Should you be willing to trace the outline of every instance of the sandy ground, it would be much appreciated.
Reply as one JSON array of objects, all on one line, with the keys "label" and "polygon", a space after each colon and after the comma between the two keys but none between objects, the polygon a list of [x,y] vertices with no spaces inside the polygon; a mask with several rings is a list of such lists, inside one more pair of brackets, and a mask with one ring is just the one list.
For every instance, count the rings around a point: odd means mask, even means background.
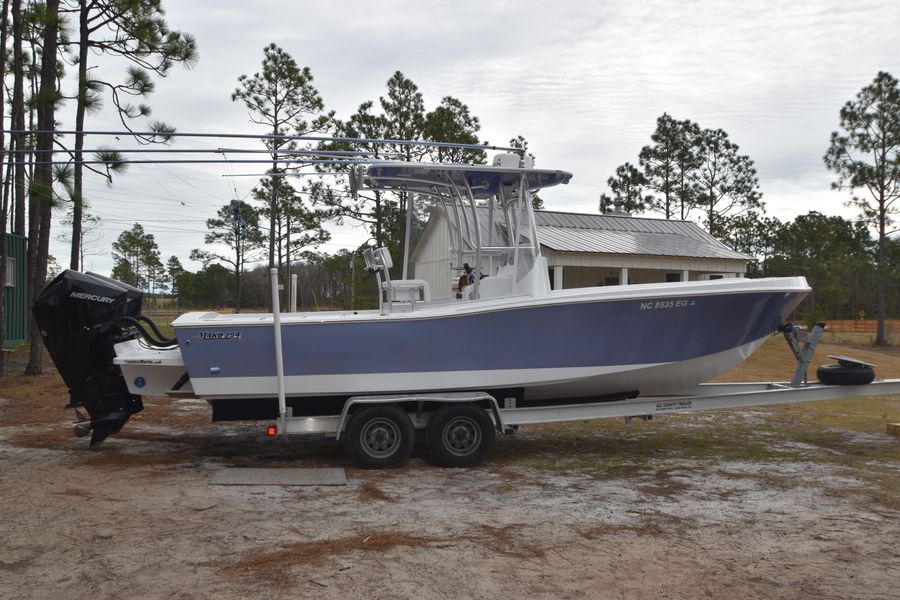
[{"label": "sandy ground", "polygon": [[[0,399],[0,599],[202,598],[278,599],[283,598],[900,598],[900,439],[816,422],[820,415],[793,408],[674,416],[645,423],[594,423],[530,428],[501,439],[486,465],[468,470],[443,470],[425,463],[419,446],[407,468],[377,472],[352,469],[340,445],[328,440],[268,440],[257,424],[211,425],[204,402],[153,402],[121,432],[96,449],[71,436],[57,386],[35,392],[35,403]],[[304,488],[209,486],[213,472],[228,466],[348,466],[349,486]],[[862,414],[897,415],[900,399],[871,399]]]},{"label": "sandy ground", "polygon": [[[3,545],[0,555],[1,598],[467,598],[490,597],[574,598],[899,598],[896,576],[900,571],[900,512],[855,493],[868,485],[836,466],[800,460],[758,461],[711,459],[700,464],[673,456],[665,447],[646,470],[636,467],[613,477],[502,464],[466,470],[441,470],[415,458],[406,469],[383,472],[349,470],[349,486],[328,488],[222,487],[207,485],[212,472],[227,465],[346,465],[343,452],[332,442],[294,440],[272,443],[260,437],[256,428],[192,427],[189,433],[149,423],[131,423],[130,432],[94,450],[75,438],[52,448],[22,447],[38,445],[5,427],[0,447]],[[566,432],[535,431],[500,440],[499,457],[549,442]],[[898,442],[876,436],[864,442],[889,448]],[[801,445],[788,451],[815,456],[822,449]]]}]

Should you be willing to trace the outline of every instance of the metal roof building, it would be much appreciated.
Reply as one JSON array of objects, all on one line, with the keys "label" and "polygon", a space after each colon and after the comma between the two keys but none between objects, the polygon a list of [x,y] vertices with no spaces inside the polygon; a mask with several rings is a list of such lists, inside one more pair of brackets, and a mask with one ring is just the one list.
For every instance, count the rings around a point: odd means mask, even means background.
[{"label": "metal roof building", "polygon": [[[619,214],[585,214],[550,211],[534,211],[543,254],[547,258],[552,286],[556,289],[610,285],[740,277],[744,275],[750,257],[732,250],[714,238],[693,222],[635,217]],[[438,211],[432,216],[412,254],[416,277],[428,281],[434,298],[452,295],[451,284],[454,278],[450,268],[450,243],[444,218]],[[486,274],[494,273],[499,266],[488,258],[483,266]],[[486,208],[480,221],[485,239],[488,233]]]}]

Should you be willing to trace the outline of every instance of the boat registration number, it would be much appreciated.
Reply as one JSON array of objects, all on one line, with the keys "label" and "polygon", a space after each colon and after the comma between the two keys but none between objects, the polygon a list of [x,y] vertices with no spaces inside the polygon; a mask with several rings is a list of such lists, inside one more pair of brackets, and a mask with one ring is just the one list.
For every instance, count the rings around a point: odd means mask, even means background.
[{"label": "boat registration number", "polygon": [[669,299],[659,301],[641,302],[640,307],[641,310],[652,310],[676,308],[682,308],[695,305],[697,300],[691,299]]},{"label": "boat registration number", "polygon": [[204,340],[237,340],[241,339],[241,331],[201,331],[199,334],[199,339]]}]

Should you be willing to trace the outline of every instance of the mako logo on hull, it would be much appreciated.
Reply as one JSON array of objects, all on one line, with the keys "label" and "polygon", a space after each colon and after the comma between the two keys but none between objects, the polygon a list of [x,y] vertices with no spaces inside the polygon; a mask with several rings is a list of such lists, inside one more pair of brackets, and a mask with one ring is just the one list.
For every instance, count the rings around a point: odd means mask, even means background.
[{"label": "mako logo on hull", "polygon": [[114,298],[104,296],[95,294],[91,294],[83,292],[70,292],[70,298],[85,300],[109,304],[115,302]]},{"label": "mako logo on hull", "polygon": [[199,339],[204,340],[241,340],[241,331],[201,331],[198,335]]}]

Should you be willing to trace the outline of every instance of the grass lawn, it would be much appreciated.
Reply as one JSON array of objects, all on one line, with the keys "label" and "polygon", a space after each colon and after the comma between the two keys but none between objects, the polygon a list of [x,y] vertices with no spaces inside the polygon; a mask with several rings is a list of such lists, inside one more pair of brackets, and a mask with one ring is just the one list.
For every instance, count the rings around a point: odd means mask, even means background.
[{"label": "grass lawn", "polygon": [[[885,434],[887,424],[900,422],[900,394],[693,413],[658,417],[649,422],[608,419],[532,426],[512,440],[500,439],[494,460],[507,465],[520,464],[555,472],[586,473],[603,480],[656,473],[664,490],[678,471],[710,469],[727,462],[796,462],[829,463],[840,473],[865,482],[869,485],[843,490],[900,510],[900,440]],[[795,362],[783,338],[774,335],[758,352],[717,381],[785,381],[791,377]],[[814,381],[814,367],[831,362],[827,354],[845,354],[876,364],[878,378],[900,378],[900,354],[896,347],[878,348],[822,342],[809,370]]]}]

